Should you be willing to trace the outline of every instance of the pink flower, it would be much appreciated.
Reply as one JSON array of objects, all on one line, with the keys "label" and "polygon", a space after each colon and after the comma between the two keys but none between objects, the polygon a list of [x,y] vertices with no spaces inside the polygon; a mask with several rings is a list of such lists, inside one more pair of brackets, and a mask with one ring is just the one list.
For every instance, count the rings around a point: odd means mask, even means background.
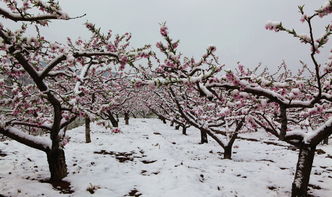
[{"label": "pink flower", "polygon": [[107,50],[110,52],[115,52],[116,50],[115,46],[111,44],[107,45]]},{"label": "pink flower", "polygon": [[138,82],[135,82],[135,87],[138,88],[142,87],[142,86],[145,84],[140,81],[136,81]]},{"label": "pink flower", "polygon": [[172,44],[172,48],[175,49],[178,47],[178,43],[180,42],[176,42]]},{"label": "pink flower", "polygon": [[119,61],[120,65],[119,69],[122,71],[123,69],[124,71],[125,66],[128,62],[128,60],[127,56],[124,56],[120,57]]},{"label": "pink flower", "polygon": [[88,23],[85,24],[88,29],[92,29],[93,28],[93,24],[91,23],[86,22]]},{"label": "pink flower", "polygon": [[162,43],[160,42],[158,42],[157,41],[156,46],[158,49],[163,50],[164,47]]},{"label": "pink flower", "polygon": [[302,15],[301,19],[300,20],[303,24],[307,19],[308,18],[307,15]]},{"label": "pink flower", "polygon": [[234,77],[233,73],[229,72],[226,74],[226,79],[230,81],[234,81],[235,77]]},{"label": "pink flower", "polygon": [[281,22],[270,21],[265,25],[265,29],[277,32],[281,29],[282,25],[281,27]]},{"label": "pink flower", "polygon": [[208,50],[212,53],[216,51],[216,47],[214,46],[209,46]]},{"label": "pink flower", "polygon": [[168,28],[166,26],[162,26],[160,29],[160,32],[162,36],[167,36],[168,32]]}]

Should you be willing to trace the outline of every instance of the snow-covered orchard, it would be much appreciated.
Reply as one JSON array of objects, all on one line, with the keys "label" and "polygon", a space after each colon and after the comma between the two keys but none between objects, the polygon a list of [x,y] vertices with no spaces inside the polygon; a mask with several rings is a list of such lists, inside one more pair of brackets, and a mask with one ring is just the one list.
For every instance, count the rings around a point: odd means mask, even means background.
[{"label": "snow-covered orchard", "polygon": [[[151,46],[147,44],[138,48],[131,47],[131,33],[116,34],[111,30],[104,32],[95,24],[87,22],[81,27],[91,32],[88,39],[68,37],[66,42],[51,41],[40,29],[45,28],[53,21],[62,22],[84,18],[86,15],[73,16],[63,11],[59,3],[53,0],[0,0],[0,45],[0,196],[228,196],[286,196],[299,197],[332,195],[332,147],[328,143],[332,130],[332,48],[329,39],[332,34],[332,24],[331,20],[321,27],[314,25],[316,20],[324,20],[332,15],[332,1],[328,0],[323,6],[308,11],[305,6],[298,6],[299,19],[308,30],[306,34],[299,33],[295,28],[285,26],[282,22],[268,21],[265,26],[266,30],[288,34],[308,47],[308,52],[311,62],[307,64],[303,62],[295,69],[284,62],[275,70],[259,66],[252,68],[239,63],[234,67],[224,65],[217,55],[215,46],[208,47],[200,58],[186,57],[179,49],[180,41],[174,39],[165,22],[160,24],[160,35],[162,40]],[[321,51],[329,51],[330,57],[326,59],[317,58]],[[323,35],[316,35],[316,28],[322,31]]]}]

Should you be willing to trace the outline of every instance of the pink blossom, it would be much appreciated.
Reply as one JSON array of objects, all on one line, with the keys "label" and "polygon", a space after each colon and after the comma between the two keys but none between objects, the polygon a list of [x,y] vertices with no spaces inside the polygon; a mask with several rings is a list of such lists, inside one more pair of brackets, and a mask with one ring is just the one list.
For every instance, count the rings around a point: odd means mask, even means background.
[{"label": "pink blossom", "polygon": [[91,23],[86,22],[88,23],[85,24],[88,29],[92,29],[93,28],[93,24]]},{"label": "pink blossom", "polygon": [[157,48],[161,50],[165,49],[164,48],[163,44],[161,42],[157,42],[156,45]]},{"label": "pink blossom", "polygon": [[308,19],[307,15],[302,15],[301,19],[299,20],[303,23]]},{"label": "pink blossom", "polygon": [[162,26],[160,29],[160,32],[162,36],[167,36],[168,32],[168,28],[166,26]]},{"label": "pink blossom", "polygon": [[120,63],[120,68],[118,69],[123,70],[124,70],[125,66],[128,62],[128,60],[127,56],[124,56],[120,57],[120,61],[119,59]]},{"label": "pink blossom", "polygon": [[212,53],[214,53],[216,51],[216,47],[214,46],[209,46],[208,50]]},{"label": "pink blossom", "polygon": [[281,22],[271,21],[267,21],[269,22],[265,25],[265,29],[273,31],[278,32],[281,28],[282,27]]},{"label": "pink blossom", "polygon": [[110,52],[116,52],[116,49],[114,45],[113,44],[109,44],[108,46],[107,44],[107,50]]},{"label": "pink blossom", "polygon": [[180,42],[176,42],[172,44],[172,48],[175,49],[178,47],[178,43]]}]

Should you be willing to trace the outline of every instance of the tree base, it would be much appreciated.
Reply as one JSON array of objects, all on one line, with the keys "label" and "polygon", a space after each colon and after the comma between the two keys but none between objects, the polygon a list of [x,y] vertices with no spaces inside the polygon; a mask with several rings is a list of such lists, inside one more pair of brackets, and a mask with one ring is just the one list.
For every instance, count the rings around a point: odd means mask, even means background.
[{"label": "tree base", "polygon": [[54,182],[56,181],[60,181],[65,177],[66,177],[68,173],[67,170],[67,166],[65,160],[65,155],[64,150],[60,149],[55,149],[57,150],[52,150],[48,152],[47,153],[47,157],[49,166],[50,174],[51,172],[51,177],[50,181]]}]

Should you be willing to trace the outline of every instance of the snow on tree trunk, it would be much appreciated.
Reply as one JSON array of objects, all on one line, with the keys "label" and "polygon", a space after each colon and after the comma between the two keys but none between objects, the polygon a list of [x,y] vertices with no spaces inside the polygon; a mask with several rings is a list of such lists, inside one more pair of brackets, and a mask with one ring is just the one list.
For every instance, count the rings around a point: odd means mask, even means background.
[{"label": "snow on tree trunk", "polygon": [[200,130],[201,134],[201,144],[208,143],[208,139],[207,134],[204,130]]},{"label": "snow on tree trunk", "polygon": [[85,118],[85,137],[86,143],[90,143],[91,141],[91,137],[90,132],[91,134],[91,129],[90,125],[91,121],[89,117],[87,115]]},{"label": "snow on tree trunk", "polygon": [[54,149],[48,152],[47,153],[47,158],[51,175],[51,181],[59,181],[65,177],[66,177],[68,173],[67,170],[67,166],[65,160],[65,154],[63,150],[64,149]]},{"label": "snow on tree trunk", "polygon": [[297,165],[294,180],[292,186],[292,197],[307,197],[307,193],[310,176],[311,171],[316,147],[311,147],[307,145],[303,145],[300,149]]}]

